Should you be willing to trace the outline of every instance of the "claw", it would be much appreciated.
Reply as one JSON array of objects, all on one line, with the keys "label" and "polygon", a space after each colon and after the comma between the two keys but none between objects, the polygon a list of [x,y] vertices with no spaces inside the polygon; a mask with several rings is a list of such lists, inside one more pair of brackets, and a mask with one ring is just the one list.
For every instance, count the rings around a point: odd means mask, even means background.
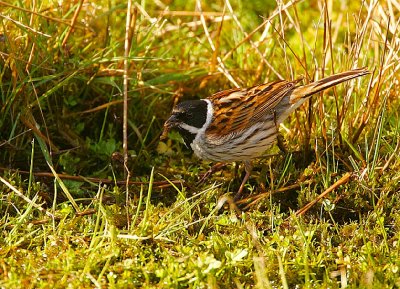
[{"label": "claw", "polygon": [[221,169],[227,164],[223,163],[218,163],[214,165],[201,177],[201,179],[196,183],[196,187],[197,186],[205,182],[212,174]]},{"label": "claw", "polygon": [[238,191],[235,195],[234,197],[234,201],[240,200],[241,196],[242,196],[242,192],[246,183],[248,180],[250,176],[252,169],[252,165],[250,161],[245,161],[244,163],[246,174],[244,178],[243,179]]}]

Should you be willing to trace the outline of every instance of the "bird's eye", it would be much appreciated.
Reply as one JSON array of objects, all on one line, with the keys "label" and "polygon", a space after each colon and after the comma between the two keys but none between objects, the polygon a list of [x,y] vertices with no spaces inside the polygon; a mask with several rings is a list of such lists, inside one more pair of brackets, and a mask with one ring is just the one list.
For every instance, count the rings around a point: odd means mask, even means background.
[{"label": "bird's eye", "polygon": [[185,118],[191,115],[190,114],[190,113],[185,112],[181,111],[179,111],[176,113],[179,118]]}]

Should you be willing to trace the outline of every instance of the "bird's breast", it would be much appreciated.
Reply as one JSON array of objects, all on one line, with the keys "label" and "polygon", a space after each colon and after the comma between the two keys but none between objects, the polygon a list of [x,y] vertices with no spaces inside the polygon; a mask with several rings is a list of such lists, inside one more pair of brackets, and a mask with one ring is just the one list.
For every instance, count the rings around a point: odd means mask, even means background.
[{"label": "bird's breast", "polygon": [[202,134],[197,135],[193,142],[191,143],[191,147],[197,157],[205,160],[226,162],[250,160],[258,157],[262,154],[275,142],[277,133],[277,127],[272,121],[267,123],[258,123],[242,131],[224,135],[215,134],[211,135]]}]

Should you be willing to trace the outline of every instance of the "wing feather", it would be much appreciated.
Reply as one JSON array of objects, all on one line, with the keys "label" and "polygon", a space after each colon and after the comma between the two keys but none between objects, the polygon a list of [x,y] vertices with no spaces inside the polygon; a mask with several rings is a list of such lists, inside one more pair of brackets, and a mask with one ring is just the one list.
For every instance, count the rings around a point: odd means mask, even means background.
[{"label": "wing feather", "polygon": [[282,80],[259,85],[244,89],[232,89],[219,92],[209,97],[214,106],[214,116],[211,124],[206,131],[206,135],[211,139],[224,138],[231,138],[257,123],[272,120],[274,116],[274,109],[288,93],[292,91],[298,81],[288,81]]}]

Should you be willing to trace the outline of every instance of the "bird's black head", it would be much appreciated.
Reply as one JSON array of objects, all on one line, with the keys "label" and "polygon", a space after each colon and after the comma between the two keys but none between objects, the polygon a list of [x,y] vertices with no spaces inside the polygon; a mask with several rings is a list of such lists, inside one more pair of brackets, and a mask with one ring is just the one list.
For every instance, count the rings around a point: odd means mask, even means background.
[{"label": "bird's black head", "polygon": [[202,128],[206,122],[207,118],[207,109],[208,103],[204,100],[190,100],[179,103],[175,106],[169,119],[165,122],[164,127],[164,131],[161,138],[165,138],[171,129],[176,129],[180,133],[184,140],[186,145],[188,146],[192,143],[198,132]]}]

